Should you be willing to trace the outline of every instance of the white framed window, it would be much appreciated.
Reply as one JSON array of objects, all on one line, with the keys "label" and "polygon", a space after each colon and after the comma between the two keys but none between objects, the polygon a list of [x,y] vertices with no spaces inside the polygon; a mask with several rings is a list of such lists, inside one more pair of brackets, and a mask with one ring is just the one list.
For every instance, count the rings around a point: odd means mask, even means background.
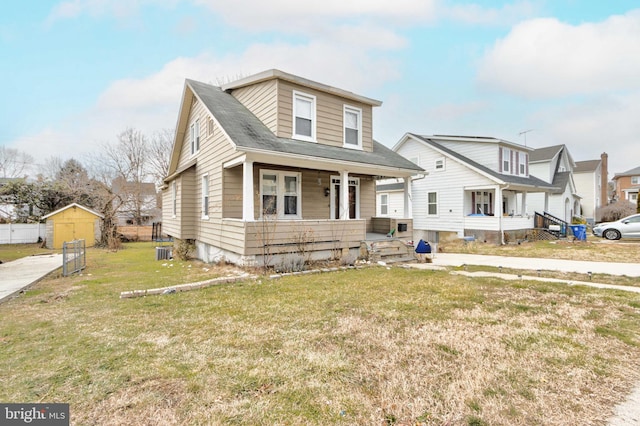
[{"label": "white framed window", "polygon": [[430,216],[437,216],[438,212],[438,203],[437,205],[438,196],[437,192],[428,192],[427,195],[427,215]]},{"label": "white framed window", "polygon": [[202,198],[201,203],[202,219],[209,219],[209,177],[206,173],[202,178]]},{"label": "white framed window", "polygon": [[508,148],[502,148],[502,159],[501,157],[502,165],[502,172],[505,173],[510,173],[511,171],[511,150]]},{"label": "white framed window", "polygon": [[440,157],[440,158],[435,159],[434,166],[435,171],[444,171],[445,169],[445,159],[444,157]]},{"label": "white framed window", "polygon": [[362,111],[361,109],[345,105],[343,114],[344,130],[344,147],[362,149]]},{"label": "white framed window", "polygon": [[488,191],[476,191],[472,193],[473,214],[486,215],[493,215],[493,193]]},{"label": "white framed window", "polygon": [[276,216],[279,218],[301,218],[301,174],[296,172],[260,170],[260,191],[261,213],[262,217],[267,216]]},{"label": "white framed window", "polygon": [[200,124],[198,119],[190,126],[190,139],[191,153],[192,155],[198,152],[200,147]]},{"label": "white framed window", "polygon": [[629,193],[629,201],[633,202],[637,202],[638,198],[638,193],[636,192],[633,192]]},{"label": "white framed window", "polygon": [[380,208],[380,216],[384,216],[388,215],[388,207],[389,198],[388,194],[380,194],[380,198],[379,202]]},{"label": "white framed window", "polygon": [[293,91],[293,138],[302,140],[316,142],[316,97],[314,96],[295,91]]},{"label": "white framed window", "polygon": [[527,174],[527,170],[528,156],[527,154],[523,152],[519,152],[519,165],[518,163],[519,171],[519,175],[526,176]]},{"label": "white framed window", "polygon": [[632,176],[631,179],[631,184],[636,185],[640,183],[640,176]]},{"label": "white framed window", "polygon": [[172,216],[174,219],[177,215],[177,181],[173,179],[172,184],[172,188],[171,192],[172,200]]}]

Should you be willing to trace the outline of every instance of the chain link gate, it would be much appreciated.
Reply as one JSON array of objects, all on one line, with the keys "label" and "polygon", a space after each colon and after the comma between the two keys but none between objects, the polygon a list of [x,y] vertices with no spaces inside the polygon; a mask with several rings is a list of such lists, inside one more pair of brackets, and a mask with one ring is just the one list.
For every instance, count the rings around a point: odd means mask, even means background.
[{"label": "chain link gate", "polygon": [[79,272],[86,268],[86,257],[85,240],[81,239],[63,243],[63,276],[68,276],[76,272]]}]

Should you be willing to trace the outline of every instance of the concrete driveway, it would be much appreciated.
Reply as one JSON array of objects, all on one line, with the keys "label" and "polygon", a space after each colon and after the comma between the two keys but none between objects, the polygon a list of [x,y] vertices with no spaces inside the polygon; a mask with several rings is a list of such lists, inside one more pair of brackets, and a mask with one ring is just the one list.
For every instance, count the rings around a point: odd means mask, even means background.
[{"label": "concrete driveway", "polygon": [[0,264],[0,303],[15,293],[32,284],[38,281],[48,274],[62,267],[62,254],[48,254],[46,255],[38,255],[26,257],[9,262]]}]

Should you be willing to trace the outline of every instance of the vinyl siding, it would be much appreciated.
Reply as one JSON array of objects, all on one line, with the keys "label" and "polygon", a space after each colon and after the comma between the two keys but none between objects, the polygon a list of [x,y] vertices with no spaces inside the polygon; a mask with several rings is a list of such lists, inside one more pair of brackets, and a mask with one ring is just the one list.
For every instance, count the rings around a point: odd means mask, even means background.
[{"label": "vinyl siding", "polygon": [[[243,213],[243,166],[240,165],[229,169],[224,169],[223,174],[224,190],[222,206],[222,217],[227,218],[231,218],[242,219]],[[216,191],[220,191],[222,189],[217,187]]]},{"label": "vinyl siding", "polygon": [[362,109],[362,145],[364,151],[373,151],[372,120],[372,107],[367,105],[315,90],[283,81],[278,82],[278,126],[276,134],[278,137],[293,138],[293,90],[316,96],[316,139],[318,143],[341,147],[344,146],[343,125],[344,106],[346,105]]},{"label": "vinyl siding", "polygon": [[[465,210],[465,196],[464,189],[466,185],[491,187],[495,183],[451,158],[445,158],[445,171],[435,171],[435,160],[443,157],[442,154],[423,144],[413,140],[409,140],[399,148],[399,154],[407,158],[414,158],[419,157],[419,165],[429,173],[422,179],[413,180],[412,187],[413,230],[463,232],[464,226],[464,217],[471,212]],[[428,192],[437,192],[437,200],[438,212],[437,216],[427,215],[427,196]]]},{"label": "vinyl siding", "polygon": [[176,201],[177,211],[176,217],[173,217],[173,193],[172,182],[169,182],[168,187],[162,191],[162,217],[163,231],[165,234],[173,236],[177,238],[181,238],[180,225],[180,209],[181,205],[180,200],[180,187],[181,177],[175,178],[177,193]]},{"label": "vinyl siding", "polygon": [[275,134],[277,134],[277,94],[278,80],[269,80],[267,81],[244,87],[232,91],[232,95],[237,99],[270,129]]},{"label": "vinyl siding", "polygon": [[458,141],[448,141],[433,139],[438,143],[468,158],[493,170],[498,171],[500,170],[499,165],[499,145],[492,143],[462,142]]}]

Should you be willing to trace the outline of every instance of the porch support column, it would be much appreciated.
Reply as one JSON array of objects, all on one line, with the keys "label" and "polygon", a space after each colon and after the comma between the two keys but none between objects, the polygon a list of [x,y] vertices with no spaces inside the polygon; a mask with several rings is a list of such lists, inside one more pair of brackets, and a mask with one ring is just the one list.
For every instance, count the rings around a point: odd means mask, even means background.
[{"label": "porch support column", "polygon": [[504,236],[503,223],[504,212],[503,209],[503,201],[502,188],[499,184],[496,188],[496,203],[498,208],[494,210],[494,214],[498,214],[499,236],[501,245],[505,244]]},{"label": "porch support column", "polygon": [[527,193],[528,192],[524,191],[522,193],[522,204],[521,209],[522,207],[521,215],[523,215],[523,216],[527,214]]},{"label": "porch support column", "polygon": [[341,190],[340,199],[340,219],[347,220],[349,219],[349,176],[348,171],[342,171],[341,175],[341,179],[340,192]]},{"label": "porch support column", "polygon": [[243,164],[243,221],[251,221],[255,220],[254,209],[254,196],[253,192],[254,184],[253,161],[245,160]]},{"label": "porch support column", "polygon": [[411,177],[405,177],[404,180],[404,219],[412,218],[412,214],[411,191]]},{"label": "porch support column", "polygon": [[549,210],[549,192],[544,192],[544,212],[548,212]]}]

